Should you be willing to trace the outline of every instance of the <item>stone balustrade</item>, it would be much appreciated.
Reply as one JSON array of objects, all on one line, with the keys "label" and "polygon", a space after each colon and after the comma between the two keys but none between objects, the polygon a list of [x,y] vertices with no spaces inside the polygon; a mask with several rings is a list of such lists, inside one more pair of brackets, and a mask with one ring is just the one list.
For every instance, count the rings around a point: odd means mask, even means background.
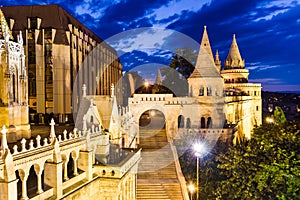
[{"label": "stone balustrade", "polygon": [[[43,199],[52,197],[59,198],[64,196],[64,190],[82,179],[91,181],[93,177],[93,160],[94,154],[98,145],[102,145],[103,141],[102,140],[106,138],[101,127],[92,125],[92,126],[83,130],[77,130],[76,128],[72,131],[68,133],[65,129],[61,135],[55,135],[54,121],[52,120],[50,124],[51,126],[49,137],[43,138],[39,135],[33,139],[27,139],[23,138],[18,144],[14,145],[12,149],[9,149],[6,138],[7,129],[4,125],[1,131],[2,135],[1,144],[1,149],[0,154],[2,159],[0,159],[0,180],[5,180],[0,183],[1,190],[0,199],[17,199],[17,183],[16,178],[20,177],[22,185],[22,194],[21,199],[28,199],[27,188],[27,180],[29,180],[30,171],[33,167],[37,177],[37,192],[33,199]],[[73,175],[70,179],[68,176],[68,164],[71,157],[73,160]],[[51,187],[44,192],[42,182]],[[44,181],[42,181],[42,173],[44,173]],[[19,177],[15,177],[17,173]]]}]

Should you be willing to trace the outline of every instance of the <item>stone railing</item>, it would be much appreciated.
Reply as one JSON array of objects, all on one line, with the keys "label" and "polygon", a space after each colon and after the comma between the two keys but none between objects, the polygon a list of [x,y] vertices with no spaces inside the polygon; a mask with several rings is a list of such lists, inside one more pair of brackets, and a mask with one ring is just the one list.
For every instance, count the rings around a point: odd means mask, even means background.
[{"label": "stone railing", "polygon": [[[0,174],[0,179],[6,180],[7,187],[4,183],[0,185],[0,190],[8,194],[8,196],[0,196],[0,199],[14,199],[14,197],[17,193],[17,186],[14,182],[15,178],[15,172],[19,171],[22,183],[22,199],[27,199],[27,188],[26,184],[30,171],[29,169],[33,166],[38,179],[37,188],[38,186],[38,193],[32,198],[37,199],[43,199],[51,197],[53,195],[58,198],[63,195],[63,190],[81,180],[91,180],[93,168],[92,167],[92,161],[93,153],[97,145],[101,143],[104,135],[100,127],[93,126],[88,129],[79,130],[75,129],[69,133],[65,130],[61,135],[56,135],[54,128],[54,120],[51,120],[51,128],[49,137],[42,139],[40,135],[33,139],[27,139],[23,138],[18,144],[14,145],[12,149],[9,149],[6,137],[7,130],[5,126],[3,126],[1,131],[2,135],[1,141],[0,162],[0,170],[5,171]],[[74,177],[69,179],[66,175],[67,170],[67,166],[61,156],[64,155],[67,163],[72,152],[74,162]],[[49,185],[52,189],[45,191],[42,190],[42,172],[45,171],[44,177],[45,184]],[[61,174],[64,168],[65,173],[64,178],[68,178],[63,182]],[[84,172],[79,174],[77,171],[79,165]]]},{"label": "stone railing", "polygon": [[188,200],[190,199],[188,195],[188,191],[186,181],[181,169],[181,167],[178,158],[178,154],[175,145],[174,146],[172,139],[169,143],[173,154],[174,160],[176,171],[177,177],[181,187],[181,190],[183,197],[184,200]]},{"label": "stone railing", "polygon": [[106,166],[108,165],[95,165],[95,169],[97,173],[100,177],[103,177],[108,178],[106,177],[115,178],[122,178],[124,174],[128,172],[141,158],[141,149],[140,149],[136,152],[132,152],[127,158],[127,159],[121,161],[121,163],[119,163],[112,165]]}]

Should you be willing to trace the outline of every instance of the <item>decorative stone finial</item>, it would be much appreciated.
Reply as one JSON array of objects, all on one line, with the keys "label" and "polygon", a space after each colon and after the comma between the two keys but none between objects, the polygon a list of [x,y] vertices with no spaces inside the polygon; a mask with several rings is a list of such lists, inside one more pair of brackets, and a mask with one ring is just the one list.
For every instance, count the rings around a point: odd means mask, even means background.
[{"label": "decorative stone finial", "polygon": [[114,89],[114,84],[112,82],[111,89],[111,97],[114,97],[115,94],[114,93],[115,87]]},{"label": "decorative stone finial", "polygon": [[8,131],[8,130],[4,124],[1,131],[2,135],[2,141],[1,142],[2,150],[7,149],[8,149],[7,138],[6,139],[6,134]]},{"label": "decorative stone finial", "polygon": [[82,89],[82,97],[86,97],[86,86],[87,85],[83,84]]},{"label": "decorative stone finial", "polygon": [[51,120],[50,127],[51,125],[50,136],[52,142],[52,138],[53,139],[56,137],[55,132],[55,128],[54,130],[55,123],[53,117]]},{"label": "decorative stone finial", "polygon": [[93,107],[94,105],[93,99],[90,99],[90,107]]},{"label": "decorative stone finial", "polygon": [[207,26],[205,24],[204,26],[204,30],[206,30]]},{"label": "decorative stone finial", "polygon": [[18,36],[17,35],[18,43],[22,45],[23,45],[23,40],[22,33],[21,29]]},{"label": "decorative stone finial", "polygon": [[233,33],[233,39],[237,38],[236,37],[235,33],[234,35]]}]

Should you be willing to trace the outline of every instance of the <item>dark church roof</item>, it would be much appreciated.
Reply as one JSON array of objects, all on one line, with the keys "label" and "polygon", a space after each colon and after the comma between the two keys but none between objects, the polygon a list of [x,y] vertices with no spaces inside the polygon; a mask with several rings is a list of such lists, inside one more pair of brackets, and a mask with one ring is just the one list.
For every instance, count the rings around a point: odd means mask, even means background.
[{"label": "dark church roof", "polygon": [[[66,36],[65,31],[70,31],[68,25],[71,24],[93,39],[99,43],[103,41],[103,40],[90,30],[81,23],[65,10],[58,5],[32,5],[28,6],[5,6],[1,8],[8,22],[10,18],[15,20],[12,32],[16,35],[20,30],[24,31],[27,27],[27,18],[32,18],[37,17],[42,19],[40,29],[44,29],[51,28],[56,29],[56,36],[53,43],[60,44],[67,44],[69,43]],[[23,37],[25,34],[23,31]]]}]

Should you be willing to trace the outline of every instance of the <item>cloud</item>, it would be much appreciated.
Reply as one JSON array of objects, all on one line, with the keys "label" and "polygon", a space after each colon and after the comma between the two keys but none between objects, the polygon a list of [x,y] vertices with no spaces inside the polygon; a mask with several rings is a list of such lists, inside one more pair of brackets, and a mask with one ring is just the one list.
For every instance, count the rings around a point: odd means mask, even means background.
[{"label": "cloud", "polygon": [[195,12],[201,9],[203,5],[209,5],[211,2],[211,0],[173,0],[167,4],[160,7],[156,9],[154,9],[150,16],[155,16],[155,19],[158,20],[163,20],[180,13],[185,10],[192,11],[190,12]]},{"label": "cloud", "polygon": [[261,71],[269,69],[277,68],[281,66],[279,65],[264,65],[259,62],[257,63],[251,63],[250,66],[245,67],[250,70],[254,70]]}]

